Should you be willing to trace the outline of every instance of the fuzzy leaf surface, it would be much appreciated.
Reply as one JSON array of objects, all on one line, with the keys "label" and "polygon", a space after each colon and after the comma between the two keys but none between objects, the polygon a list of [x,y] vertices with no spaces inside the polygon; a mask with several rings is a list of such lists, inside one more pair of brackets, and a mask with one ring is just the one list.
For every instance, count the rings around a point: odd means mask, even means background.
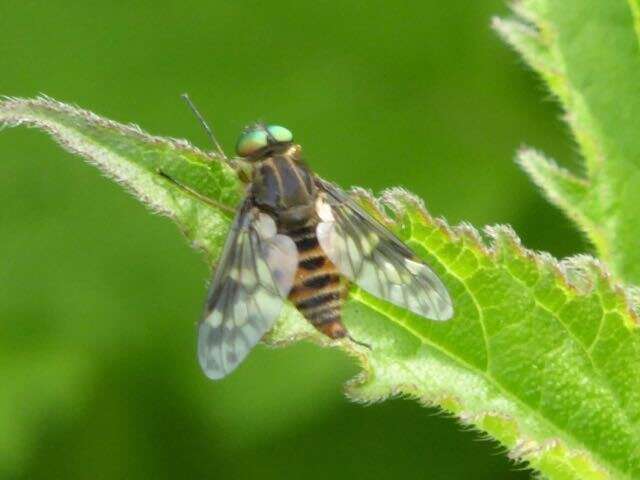
[{"label": "fuzzy leaf surface", "polygon": [[[541,76],[550,90],[559,100],[583,158],[584,183],[588,191],[578,200],[558,189],[555,179],[533,174],[531,169],[526,169],[552,202],[565,211],[585,231],[596,248],[599,256],[624,281],[636,284],[640,283],[640,251],[636,247],[640,232],[640,224],[637,220],[640,202],[640,138],[637,127],[640,117],[640,64],[639,9],[637,0],[522,0],[514,4],[515,18],[494,20],[495,28]],[[519,158],[521,164],[528,165],[527,150],[523,150]]]}]

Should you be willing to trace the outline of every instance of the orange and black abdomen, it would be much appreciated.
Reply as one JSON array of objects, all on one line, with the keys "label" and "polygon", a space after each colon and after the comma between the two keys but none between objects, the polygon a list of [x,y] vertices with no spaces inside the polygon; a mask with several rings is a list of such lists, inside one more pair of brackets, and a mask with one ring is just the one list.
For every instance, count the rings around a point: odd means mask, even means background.
[{"label": "orange and black abdomen", "polygon": [[289,298],[308,321],[316,328],[326,335],[332,338],[343,338],[347,333],[341,322],[341,309],[346,291],[346,287],[336,267],[323,252],[316,237],[316,225],[308,225],[290,230],[285,233],[295,241],[298,251],[299,259],[298,268]]},{"label": "orange and black abdomen", "polygon": [[316,237],[316,227],[318,222],[315,205],[317,194],[312,172],[301,162],[298,149],[292,148],[262,160],[256,171],[252,186],[252,193],[255,203],[261,208],[275,215],[279,233],[289,236],[297,246],[299,260],[293,286],[289,294],[289,298],[308,321],[321,332],[332,338],[342,338],[348,334],[341,322],[341,308],[346,291],[346,287],[336,267],[323,252]]}]

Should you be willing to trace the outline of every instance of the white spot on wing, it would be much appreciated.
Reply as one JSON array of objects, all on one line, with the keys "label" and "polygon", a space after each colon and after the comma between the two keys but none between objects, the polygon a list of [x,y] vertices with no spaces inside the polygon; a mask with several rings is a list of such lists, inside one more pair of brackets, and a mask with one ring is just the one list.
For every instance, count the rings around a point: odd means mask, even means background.
[{"label": "white spot on wing", "polygon": [[213,328],[217,328],[221,325],[222,321],[222,315],[216,310],[215,310],[207,317],[206,322]]},{"label": "white spot on wing", "polygon": [[365,256],[370,256],[378,242],[378,236],[371,232],[368,239],[363,238],[361,239],[362,245],[362,249]]},{"label": "white spot on wing", "polygon": [[385,262],[383,267],[388,280],[393,283],[398,285],[403,283],[402,279],[399,274],[396,268],[393,264],[389,262]]},{"label": "white spot on wing", "polygon": [[[283,235],[276,235],[266,248],[264,255],[270,271],[281,295],[286,298],[293,284],[295,274],[297,270],[298,262],[298,255],[295,243],[290,237]],[[266,282],[261,276],[260,281]]]},{"label": "white spot on wing", "polygon": [[234,348],[237,355],[244,357],[246,353],[248,350],[247,346],[245,342],[240,335],[237,335],[234,342]]},{"label": "white spot on wing", "polygon": [[424,265],[409,259],[405,259],[405,263],[409,271],[414,274],[418,274],[426,268],[426,266]]},{"label": "white spot on wing", "polygon": [[349,237],[346,240],[347,253],[352,259],[356,259],[360,257],[360,252],[353,238]]},{"label": "white spot on wing", "polygon": [[247,306],[245,302],[238,301],[234,306],[234,322],[237,327],[241,327],[245,325],[247,321],[248,315],[248,311]]},{"label": "white spot on wing", "polygon": [[331,207],[324,199],[322,195],[319,195],[316,201],[316,211],[320,219],[324,222],[333,222],[334,218],[333,213]]},{"label": "white spot on wing", "polygon": [[263,213],[259,213],[258,218],[255,224],[255,227],[258,234],[262,239],[270,239],[276,235],[277,229],[275,222],[271,216],[267,214]]}]

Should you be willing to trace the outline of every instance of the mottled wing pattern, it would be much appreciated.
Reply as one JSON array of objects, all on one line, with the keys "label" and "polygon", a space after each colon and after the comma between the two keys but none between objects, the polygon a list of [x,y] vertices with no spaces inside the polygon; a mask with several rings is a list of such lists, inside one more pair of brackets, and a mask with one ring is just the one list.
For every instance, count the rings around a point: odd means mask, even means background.
[{"label": "mottled wing pattern", "polygon": [[276,225],[272,218],[251,205],[250,200],[246,200],[237,215],[226,243],[207,297],[204,316],[199,326],[198,347],[199,361],[204,372],[209,378],[218,379],[232,372],[246,356],[250,350],[272,326],[279,315],[284,301],[292,287],[298,261],[297,249],[292,239],[284,235],[277,234]]},{"label": "mottled wing pattern", "polygon": [[342,274],[365,290],[372,294],[427,318],[440,321],[449,320],[453,315],[452,302],[446,287],[431,269],[419,260],[405,244],[361,208],[344,192],[332,184],[318,178],[316,181],[319,189],[326,194],[318,203],[318,211],[321,221],[317,227],[317,236],[321,247]]}]

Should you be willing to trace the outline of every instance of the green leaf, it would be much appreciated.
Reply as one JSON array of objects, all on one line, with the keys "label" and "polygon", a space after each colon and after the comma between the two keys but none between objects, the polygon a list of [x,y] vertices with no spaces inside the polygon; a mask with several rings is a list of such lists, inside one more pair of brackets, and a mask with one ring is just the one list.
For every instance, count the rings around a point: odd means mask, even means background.
[{"label": "green leaf", "polygon": [[[638,89],[640,82],[640,10],[637,0],[522,0],[514,5],[515,18],[511,19],[494,19],[494,27],[542,77],[550,90],[559,100],[584,160],[584,185],[587,192],[577,198],[560,190],[554,178],[541,174],[538,169],[526,168],[550,199],[576,221],[587,234],[596,248],[599,257],[608,264],[614,273],[627,282],[640,283],[640,251],[635,247],[640,234],[640,224],[637,219],[640,202],[640,137],[637,126],[640,116],[640,97]],[[519,157],[522,165],[531,167],[531,159]]]},{"label": "green leaf", "polygon": [[545,158],[543,154],[532,149],[524,148],[519,151],[517,156],[519,165],[529,174],[532,179],[542,190],[550,201],[563,209],[568,216],[584,229],[594,245],[601,251],[607,244],[605,233],[598,222],[600,206],[596,197],[588,182],[565,169],[560,167],[550,159]]},{"label": "green leaf", "polygon": [[[456,415],[461,422],[488,433],[508,448],[511,458],[525,461],[551,478],[599,479],[604,478],[637,478],[640,474],[640,345],[638,318],[629,300],[638,290],[626,291],[614,283],[599,262],[585,255],[558,262],[549,256],[525,250],[509,227],[499,226],[485,229],[491,244],[485,244],[476,230],[467,225],[451,228],[443,221],[432,218],[417,199],[401,189],[392,189],[378,201],[360,189],[353,192],[363,206],[386,223],[441,275],[453,296],[457,316],[447,323],[431,322],[375,298],[354,287],[345,308],[345,322],[355,338],[373,345],[371,351],[347,341],[336,343],[360,361],[364,371],[348,385],[347,394],[356,401],[367,403],[395,395],[407,395]],[[153,137],[134,127],[121,125],[46,98],[32,100],[10,99],[0,102],[0,123],[7,125],[33,125],[50,133],[62,146],[88,159],[148,204],[173,218],[188,237],[212,258],[217,257],[231,218],[226,213],[179,189],[158,174],[160,168],[219,204],[233,207],[239,200],[239,184],[232,170],[216,158],[179,141]],[[523,157],[538,177],[555,186],[557,195],[576,203],[584,196],[584,183],[528,151]],[[328,346],[332,342],[314,330],[290,305],[266,341],[282,345],[303,337]]]},{"label": "green leaf", "polygon": [[86,111],[66,105],[44,96],[34,100],[16,99],[7,99],[0,104],[0,122],[8,126],[27,125],[45,130],[67,150],[83,157],[98,167],[107,175],[124,186],[153,210],[173,218],[193,244],[214,259],[218,254],[229,224],[230,213],[201,202],[194,201],[192,197],[157,173],[162,171],[205,196],[227,206],[235,206],[241,198],[240,184],[233,170],[214,156],[201,151],[184,141],[157,137],[147,134],[135,125],[125,125],[110,121]]}]

